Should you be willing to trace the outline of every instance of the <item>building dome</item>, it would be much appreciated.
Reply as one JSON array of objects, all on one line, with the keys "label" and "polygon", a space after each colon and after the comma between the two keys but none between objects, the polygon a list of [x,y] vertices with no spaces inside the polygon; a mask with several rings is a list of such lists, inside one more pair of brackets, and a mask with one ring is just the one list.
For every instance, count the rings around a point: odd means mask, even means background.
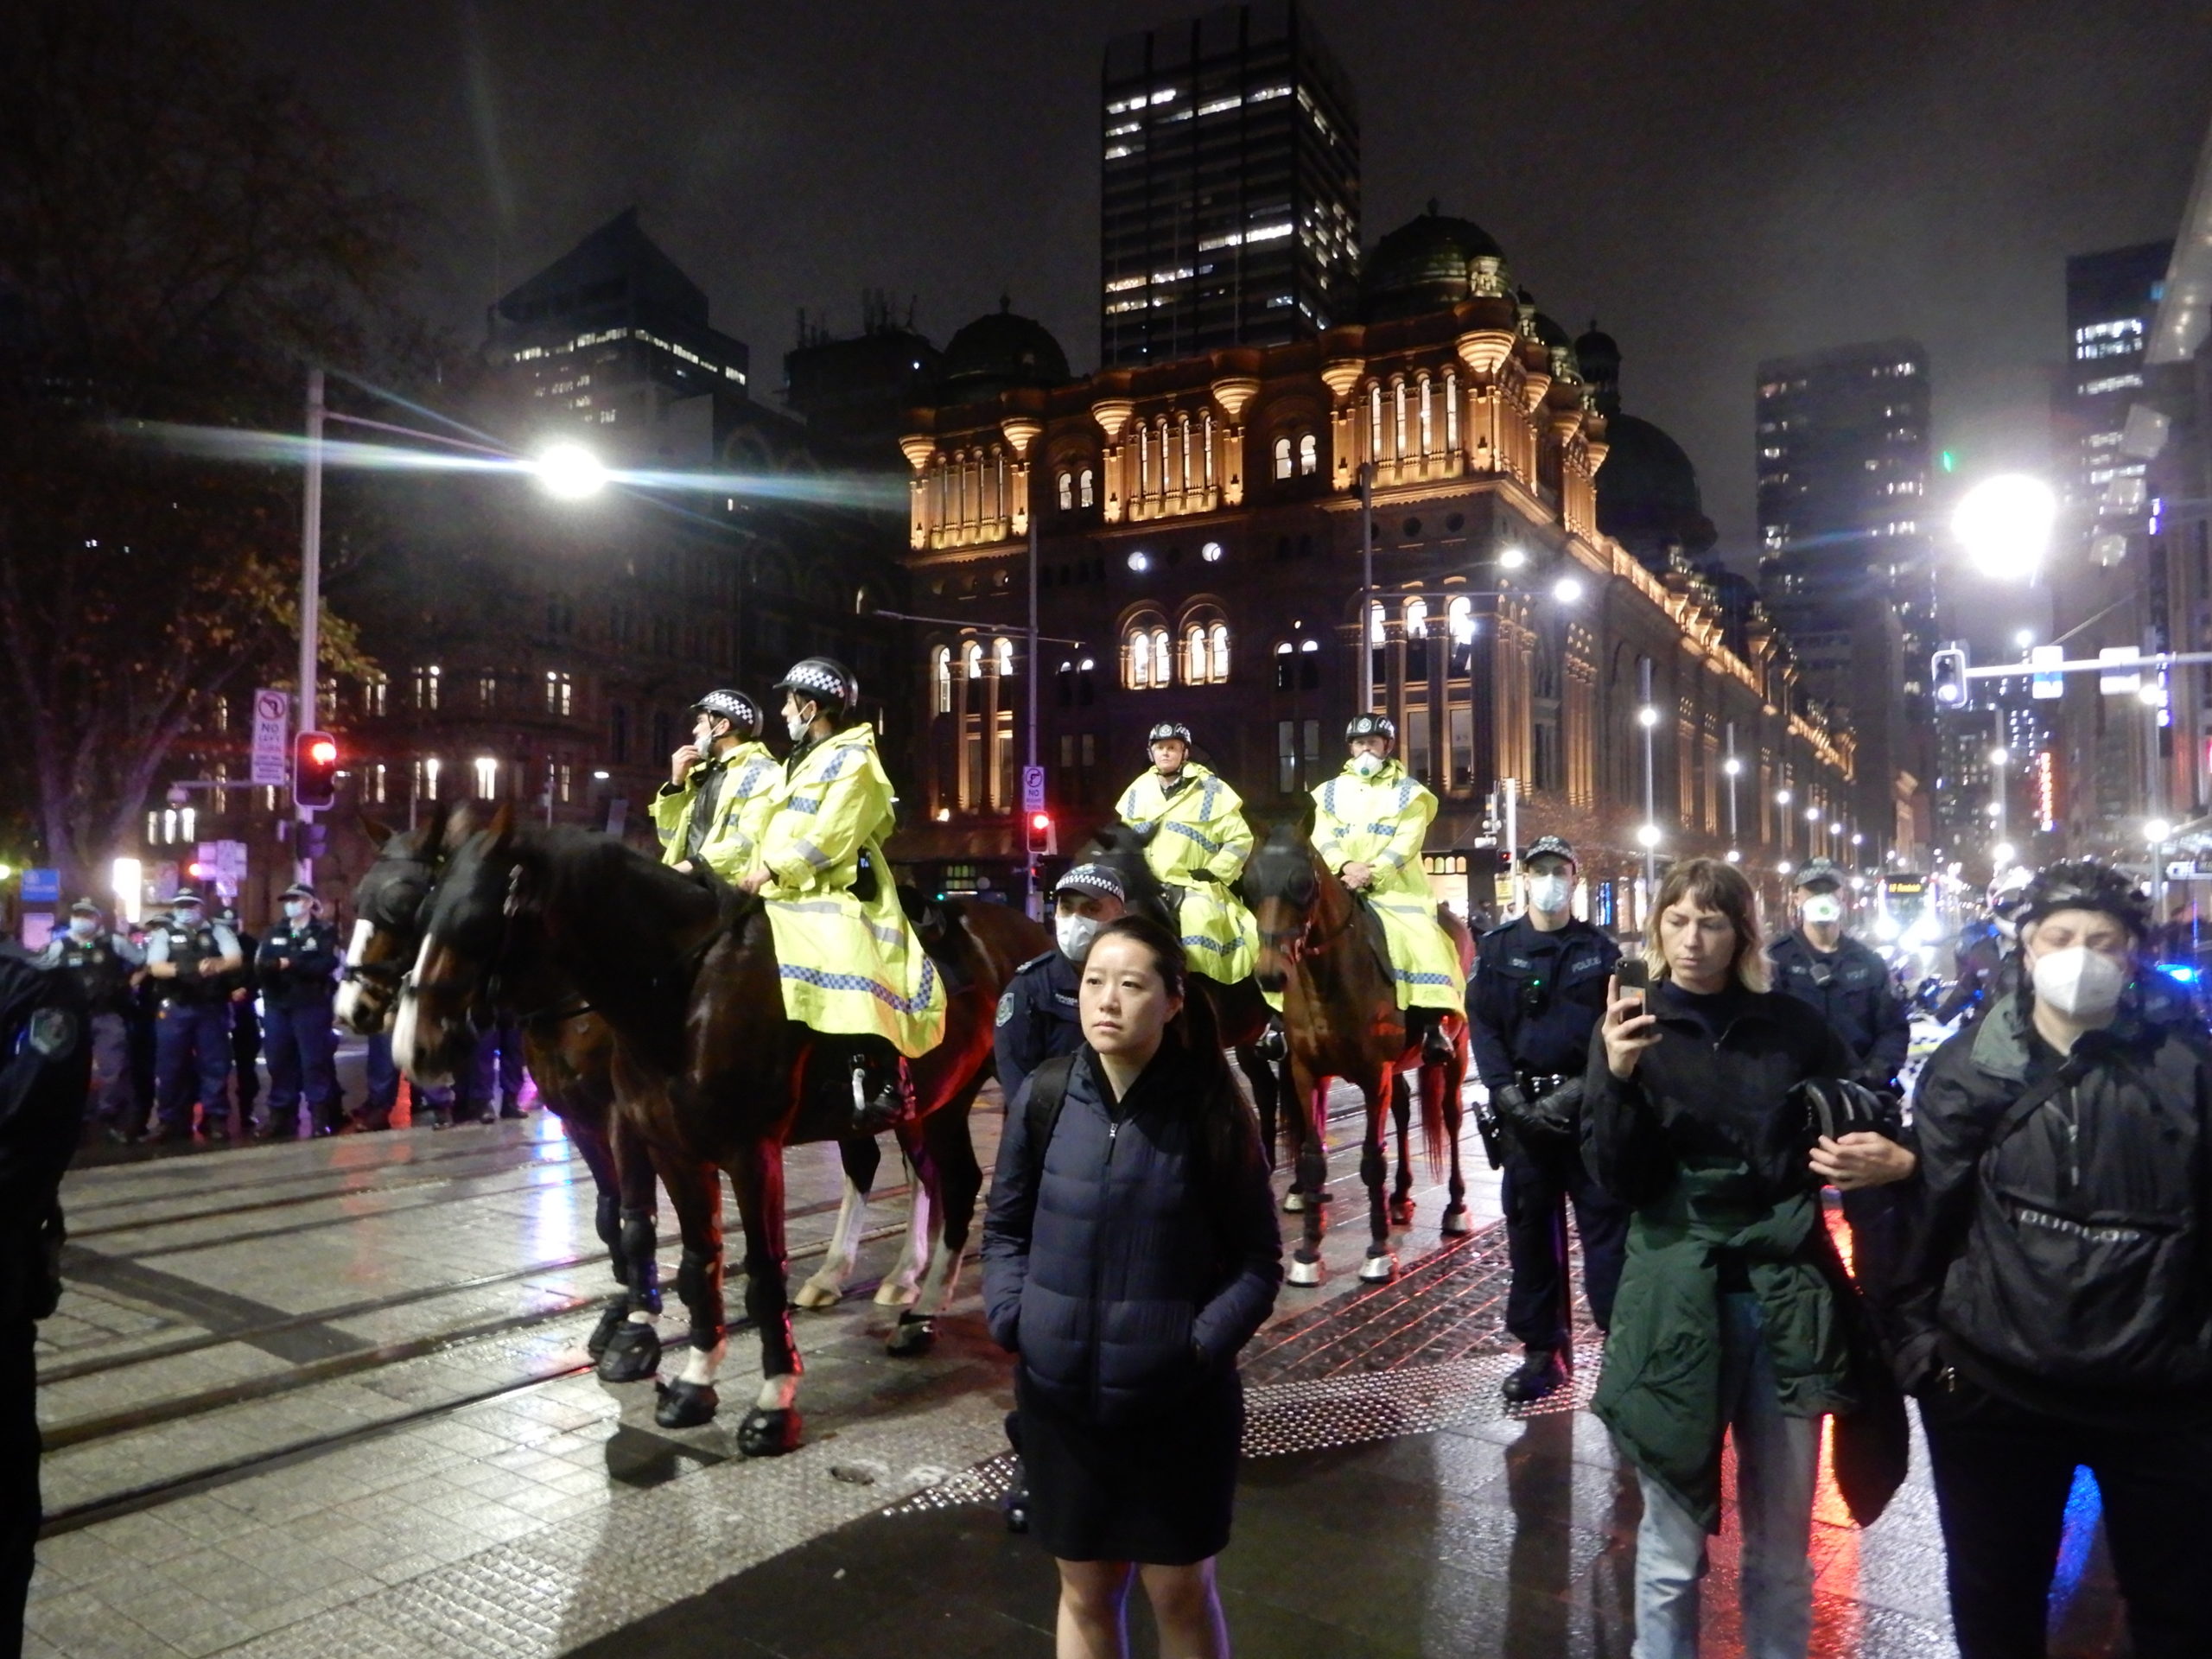
[{"label": "building dome", "polygon": [[1052,335],[1038,321],[1012,314],[1009,302],[1002,301],[1001,309],[971,321],[954,335],[944,353],[940,370],[945,401],[957,404],[985,401],[1014,387],[1051,387],[1071,378],[1067,356]]},{"label": "building dome", "polygon": [[1717,539],[1716,529],[1704,513],[1695,467],[1682,448],[1659,427],[1633,416],[1615,414],[1607,420],[1607,452],[1595,480],[1599,526],[1653,569],[1663,568],[1665,551],[1670,544],[1694,556],[1705,552]]},{"label": "building dome", "polygon": [[1620,347],[1611,335],[1601,331],[1593,318],[1587,331],[1575,340],[1573,346],[1584,378],[1594,388],[1602,407],[1609,393],[1612,399],[1612,408],[1605,410],[1609,414],[1618,408],[1618,385],[1621,360]]},{"label": "building dome", "polygon": [[1487,232],[1470,220],[1440,214],[1433,200],[1427,212],[1385,236],[1366,258],[1362,282],[1363,311],[1370,321],[1447,308],[1469,296],[1469,262],[1478,257],[1503,257],[1503,250]]}]

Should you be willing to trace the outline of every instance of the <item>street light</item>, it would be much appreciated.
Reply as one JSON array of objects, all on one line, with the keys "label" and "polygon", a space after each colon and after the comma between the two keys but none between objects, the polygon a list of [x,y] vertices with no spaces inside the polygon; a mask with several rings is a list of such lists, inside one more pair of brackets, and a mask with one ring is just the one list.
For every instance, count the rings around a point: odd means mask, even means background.
[{"label": "street light", "polygon": [[1572,575],[1560,578],[1553,588],[1553,596],[1557,602],[1568,605],[1575,604],[1583,596],[1584,588],[1580,580]]},{"label": "street light", "polygon": [[1517,546],[1508,546],[1501,551],[1498,556],[1498,564],[1502,569],[1515,570],[1523,568],[1528,561],[1528,556],[1524,550]]},{"label": "street light", "polygon": [[2024,474],[2006,474],[1988,479],[1970,490],[1960,504],[1953,520],[1953,530],[1972,561],[1986,575],[2006,581],[2032,582],[2051,540],[2056,513],[2056,499],[2048,485]]},{"label": "street light", "polygon": [[2164,819],[2152,819],[2145,822],[2144,831],[2147,842],[2153,846],[2161,845],[2172,836],[2172,824]]},{"label": "street light", "polygon": [[1777,804],[1786,806],[1792,802],[1792,791],[1786,787],[1776,791],[1775,800]]},{"label": "street light", "polygon": [[1657,709],[1649,704],[1646,704],[1639,708],[1637,717],[1639,725],[1647,730],[1656,726],[1659,717]]},{"label": "street light", "polygon": [[2017,856],[2017,849],[2010,842],[1999,842],[1992,849],[1993,870],[2000,871],[2013,862]]},{"label": "street light", "polygon": [[539,454],[533,467],[543,486],[556,498],[569,500],[584,499],[598,493],[609,480],[606,467],[588,450],[576,442],[560,442],[550,446]]},{"label": "street light", "polygon": [[1636,833],[1636,838],[1639,845],[1648,851],[1656,849],[1662,840],[1662,832],[1655,823],[1646,823],[1639,827]]}]

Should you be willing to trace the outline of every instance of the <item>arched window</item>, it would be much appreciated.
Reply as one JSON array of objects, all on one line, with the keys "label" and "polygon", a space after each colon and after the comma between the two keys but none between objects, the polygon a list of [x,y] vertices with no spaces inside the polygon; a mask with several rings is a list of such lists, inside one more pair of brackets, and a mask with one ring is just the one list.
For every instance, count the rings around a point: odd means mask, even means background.
[{"label": "arched window", "polygon": [[1064,512],[1071,511],[1074,505],[1074,478],[1072,474],[1063,471],[1058,476],[1057,484],[1058,509]]},{"label": "arched window", "polygon": [[963,647],[962,661],[963,677],[972,682],[982,678],[982,647],[979,642],[969,640]]},{"label": "arched window", "polygon": [[1476,632],[1476,623],[1471,600],[1461,595],[1452,600],[1446,608],[1451,642],[1450,674],[1456,677],[1464,677],[1471,671],[1472,645]]},{"label": "arched window", "polygon": [[1211,651],[1211,664],[1213,677],[1217,683],[1226,683],[1230,674],[1230,633],[1226,623],[1217,621],[1208,630]]},{"label": "arched window", "polygon": [[1133,632],[1128,639],[1128,682],[1132,689],[1148,689],[1152,683],[1152,662],[1150,634],[1141,629]]},{"label": "arched window", "polygon": [[1080,506],[1089,508],[1095,505],[1095,474],[1091,468],[1084,467],[1077,474],[1077,500]]},{"label": "arched window", "polygon": [[1407,388],[1403,379],[1400,378],[1394,382],[1394,454],[1401,459],[1408,453],[1408,406]]},{"label": "arched window", "polygon": [[1207,632],[1204,626],[1192,623],[1185,631],[1184,679],[1187,684],[1207,684],[1211,679]]},{"label": "arched window", "polygon": [[1274,477],[1278,480],[1287,480],[1293,476],[1293,460],[1292,442],[1288,435],[1276,438],[1273,446],[1274,465]]},{"label": "arched window", "polygon": [[1154,628],[1151,635],[1156,685],[1163,688],[1172,683],[1172,652],[1169,632],[1164,626]]},{"label": "arched window", "polygon": [[1403,626],[1407,645],[1407,676],[1409,682],[1426,682],[1427,676],[1427,632],[1428,607],[1425,599],[1416,597],[1407,601],[1403,612]]},{"label": "arched window", "polygon": [[993,641],[992,652],[995,671],[1002,677],[1011,677],[1015,672],[1014,649],[1011,640],[1002,637]]},{"label": "arched window", "polygon": [[1403,621],[1406,636],[1410,640],[1425,636],[1429,607],[1424,599],[1416,597],[1408,600],[1404,607]]},{"label": "arched window", "polygon": [[940,645],[931,652],[931,673],[933,711],[940,715],[950,713],[952,706],[950,655],[949,648]]},{"label": "arched window", "polygon": [[1369,459],[1380,460],[1382,448],[1382,389],[1379,381],[1370,385],[1370,408]]},{"label": "arched window", "polygon": [[1313,476],[1319,469],[1318,439],[1316,435],[1309,432],[1300,435],[1298,442],[1298,472],[1300,476]]},{"label": "arched window", "polygon": [[1419,396],[1419,432],[1421,453],[1425,456],[1433,451],[1433,390],[1431,378],[1425,374],[1420,378]]},{"label": "arched window", "polygon": [[1387,632],[1384,609],[1381,602],[1371,602],[1369,608],[1369,643],[1378,649],[1387,642]]},{"label": "arched window", "polygon": [[1134,690],[1164,689],[1174,681],[1174,648],[1167,626],[1156,612],[1139,615],[1129,623],[1123,642],[1124,684]]}]

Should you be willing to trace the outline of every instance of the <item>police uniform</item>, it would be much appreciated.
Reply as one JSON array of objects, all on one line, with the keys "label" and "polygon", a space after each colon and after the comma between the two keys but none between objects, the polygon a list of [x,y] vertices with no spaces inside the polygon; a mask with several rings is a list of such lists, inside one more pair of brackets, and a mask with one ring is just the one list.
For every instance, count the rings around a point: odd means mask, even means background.
[{"label": "police uniform", "polygon": [[206,1123],[219,1126],[226,1122],[230,1104],[227,1089],[231,1062],[227,999],[221,975],[201,974],[200,964],[241,955],[236,937],[226,926],[200,918],[188,923],[175,914],[149,925],[146,952],[149,967],[170,963],[179,969],[175,977],[154,977],[159,1005],[156,1019],[156,1133],[171,1139],[190,1135],[194,1085]]},{"label": "police uniform", "polygon": [[[1313,847],[1329,869],[1339,875],[1349,862],[1370,864],[1374,875],[1361,896],[1381,924],[1400,1008],[1431,1007],[1459,1012],[1465,1004],[1465,982],[1457,947],[1437,920],[1437,904],[1420,861],[1423,840],[1437,810],[1437,798],[1389,757],[1370,774],[1357,770],[1363,757],[1354,756],[1340,775],[1314,788]],[[1353,734],[1395,736],[1395,728],[1376,716],[1366,716],[1353,724]]]},{"label": "police uniform", "polygon": [[741,692],[717,690],[693,705],[693,711],[730,721],[741,737],[727,752],[702,759],[690,767],[683,784],[663,784],[652,804],[652,817],[664,842],[663,861],[672,866],[686,862],[706,865],[725,881],[735,883],[750,871],[766,818],[772,807],[783,769],[758,735],[762,721],[758,705]]},{"label": "police uniform", "polygon": [[[1472,1054],[1478,1076],[1494,1103],[1510,1088],[1534,1101],[1583,1078],[1592,1033],[1603,1015],[1606,983],[1621,953],[1610,938],[1589,923],[1571,918],[1559,929],[1543,932],[1525,914],[1481,936],[1468,1000]],[[1599,1187],[1585,1168],[1578,1141],[1567,1134],[1514,1129],[1511,1112],[1500,1111],[1508,1131],[1501,1195],[1507,1222],[1510,1279],[1504,1323],[1531,1356],[1572,1351],[1565,1209],[1572,1203],[1584,1255],[1584,1292],[1594,1322],[1601,1331],[1608,1327],[1624,1261],[1629,1211]]]},{"label": "police uniform", "polygon": [[1078,969],[1057,947],[1022,963],[998,1001],[994,1043],[997,1074],[1004,1097],[1011,1103],[1022,1082],[1046,1059],[1075,1052],[1082,1044],[1077,1002]]},{"label": "police uniform", "polygon": [[[130,1055],[129,1023],[132,997],[131,974],[143,961],[143,951],[128,940],[103,928],[81,939],[72,931],[55,935],[41,955],[38,966],[63,970],[75,981],[86,999],[91,1054],[91,1101],[96,1120],[111,1133],[130,1133],[139,1114]],[[83,900],[71,909],[73,916],[99,917],[98,908]]]},{"label": "police uniform", "polygon": [[232,1069],[238,1106],[242,1121],[250,1122],[260,1091],[259,1064],[263,1048],[261,1025],[256,1005],[259,990],[256,973],[258,940],[238,924],[235,913],[227,908],[218,914],[218,922],[231,927],[238,942],[242,961],[239,969],[222,976],[231,1028]]},{"label": "police uniform", "polygon": [[[1115,808],[1120,820],[1146,835],[1145,858],[1154,876],[1168,889],[1179,933],[1192,972],[1231,985],[1251,976],[1257,958],[1257,925],[1233,888],[1255,842],[1236,791],[1207,767],[1189,760],[1173,779],[1163,778],[1155,768],[1146,771],[1126,788]],[[1165,722],[1152,728],[1148,742],[1175,739],[1189,745],[1190,733],[1178,722]]]},{"label": "police uniform", "polygon": [[1859,1068],[1856,1080],[1871,1087],[1894,1089],[1910,1048],[1910,1015],[1880,957],[1864,943],[1845,935],[1833,951],[1819,951],[1800,929],[1783,933],[1770,948],[1776,988],[1818,1009],[1848,1047]]},{"label": "police uniform", "polygon": [[[276,924],[260,943],[257,963],[265,1020],[270,1084],[264,1127],[267,1134],[285,1139],[296,1135],[300,1104],[304,1097],[314,1133],[334,1133],[336,1123],[335,1040],[332,1008],[340,953],[334,928],[310,913],[306,918]],[[313,896],[297,887],[285,894],[287,899]]]}]

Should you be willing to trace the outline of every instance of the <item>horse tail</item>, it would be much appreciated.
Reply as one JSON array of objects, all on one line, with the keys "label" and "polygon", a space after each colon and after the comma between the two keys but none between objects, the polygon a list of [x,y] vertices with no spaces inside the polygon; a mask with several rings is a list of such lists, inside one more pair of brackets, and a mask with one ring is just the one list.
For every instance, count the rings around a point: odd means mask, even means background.
[{"label": "horse tail", "polygon": [[1421,1090],[1421,1134],[1428,1176],[1432,1183],[1441,1179],[1448,1147],[1446,1123],[1446,1089],[1429,1087],[1430,1078],[1448,1071],[1448,1068],[1431,1066],[1424,1069]]}]

